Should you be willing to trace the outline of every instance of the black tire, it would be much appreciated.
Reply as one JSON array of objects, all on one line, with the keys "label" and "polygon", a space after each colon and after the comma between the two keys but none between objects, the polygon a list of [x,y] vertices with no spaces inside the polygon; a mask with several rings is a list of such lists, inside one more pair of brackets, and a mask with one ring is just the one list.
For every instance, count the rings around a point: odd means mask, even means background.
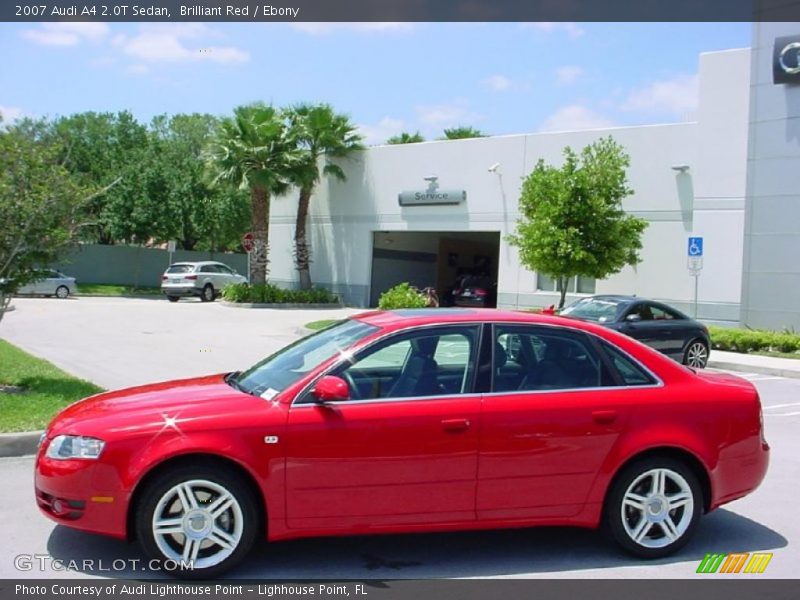
[{"label": "black tire", "polygon": [[60,299],[64,299],[68,298],[70,294],[69,289],[67,286],[58,286],[56,290],[55,296]]},{"label": "black tire", "polygon": [[208,284],[202,289],[200,297],[202,302],[213,302],[215,298],[215,292],[213,286],[210,284]]},{"label": "black tire", "polygon": [[695,368],[701,369],[706,367],[709,357],[709,348],[705,341],[698,338],[691,341],[687,346],[684,352],[683,360],[683,364]]},{"label": "black tire", "polygon": [[167,296],[168,301],[174,303],[174,302],[178,302],[179,298],[178,296]]},{"label": "black tire", "polygon": [[[244,559],[252,547],[261,528],[262,520],[258,510],[259,503],[247,483],[237,473],[214,464],[210,465],[193,464],[180,466],[159,474],[147,486],[136,505],[134,514],[136,537],[146,555],[152,559],[161,561],[162,567],[174,576],[185,579],[212,579],[234,567]],[[176,558],[182,551],[188,538],[184,533],[160,537],[160,543],[169,547],[172,555],[165,553],[159,545],[153,530],[153,522],[157,509],[163,518],[168,510],[177,505],[167,499],[173,498],[172,492],[176,485],[190,483],[195,490],[202,490],[204,485],[218,486],[228,492],[234,499],[239,508],[238,514],[233,507],[226,509],[218,516],[205,523],[217,531],[217,521],[227,517],[230,527],[224,532],[232,538],[239,537],[230,554],[217,562],[208,566],[195,565],[195,568],[184,568]],[[215,559],[214,552],[225,554],[225,549],[206,538],[198,541],[199,546],[198,561],[208,560],[207,554],[211,554],[211,561]],[[213,505],[214,497],[210,492],[205,504],[196,497],[199,509]],[[238,534],[234,525],[241,516],[241,528]],[[179,505],[177,519],[182,514],[187,517]],[[188,519],[188,523],[194,523],[194,519]],[[201,544],[207,544],[204,550]]]},{"label": "black tire", "polygon": [[[650,457],[632,462],[617,475],[608,493],[604,508],[604,525],[608,533],[623,550],[638,557],[653,559],[670,555],[682,547],[690,540],[696,529],[703,510],[704,500],[701,486],[694,472],[683,462],[667,457]],[[647,489],[656,483],[654,477],[647,474],[657,471],[665,471],[682,480],[683,490],[677,480],[666,477],[665,494],[648,496]],[[642,511],[622,502],[629,491],[648,500]],[[661,498],[677,500],[679,492],[691,498],[691,502],[670,510]],[[644,535],[639,542],[633,538],[637,531],[643,531]],[[667,531],[669,523],[673,525],[672,534]],[[658,515],[654,509],[660,509]]]}]

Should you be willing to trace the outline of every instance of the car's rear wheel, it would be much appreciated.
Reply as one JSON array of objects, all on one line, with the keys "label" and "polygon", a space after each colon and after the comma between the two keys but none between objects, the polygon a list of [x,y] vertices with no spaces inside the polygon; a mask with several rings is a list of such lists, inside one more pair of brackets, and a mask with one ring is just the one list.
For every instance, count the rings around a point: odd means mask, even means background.
[{"label": "car's rear wheel", "polygon": [[232,568],[244,558],[254,543],[258,529],[257,501],[247,484],[237,474],[213,465],[205,467],[198,465],[179,467],[161,474],[146,488],[136,509],[135,520],[137,537],[147,555],[162,562],[162,567],[182,578],[213,578]]},{"label": "car's rear wheel", "polygon": [[211,284],[207,284],[203,289],[201,293],[201,302],[210,302],[214,301],[215,295],[214,289]]},{"label": "car's rear wheel", "polygon": [[60,299],[64,299],[68,298],[70,292],[68,287],[62,285],[57,288],[55,293],[56,297]]},{"label": "car's rear wheel", "polygon": [[627,552],[646,558],[659,558],[673,553],[687,543],[696,529],[703,505],[703,497],[698,479],[689,467],[682,462],[668,458],[653,458],[634,462],[625,468],[615,480],[607,498],[605,509],[605,523],[614,540]]},{"label": "car's rear wheel", "polygon": [[684,354],[684,359],[683,363],[689,367],[702,369],[706,367],[709,356],[709,350],[707,345],[701,340],[693,340],[687,347]]},{"label": "car's rear wheel", "polygon": [[168,301],[173,303],[178,301],[180,297],[176,296],[167,296]]}]

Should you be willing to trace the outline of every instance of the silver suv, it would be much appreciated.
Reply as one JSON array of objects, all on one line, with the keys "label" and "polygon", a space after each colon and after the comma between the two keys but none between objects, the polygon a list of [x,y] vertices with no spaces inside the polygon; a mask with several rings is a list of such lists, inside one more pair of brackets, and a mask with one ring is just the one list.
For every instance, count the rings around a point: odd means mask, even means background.
[{"label": "silver suv", "polygon": [[203,261],[201,262],[178,262],[169,266],[162,277],[161,290],[170,302],[177,302],[181,296],[199,296],[203,302],[212,302],[227,284],[247,283],[247,278],[239,274],[234,270],[222,263],[211,261]]}]

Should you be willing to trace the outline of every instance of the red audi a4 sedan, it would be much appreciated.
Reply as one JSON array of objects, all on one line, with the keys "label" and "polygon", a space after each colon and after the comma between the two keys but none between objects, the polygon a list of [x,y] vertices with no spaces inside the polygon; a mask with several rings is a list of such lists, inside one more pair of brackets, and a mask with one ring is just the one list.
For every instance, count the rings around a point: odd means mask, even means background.
[{"label": "red audi a4 sedan", "polygon": [[91,532],[137,540],[150,557],[180,563],[179,576],[215,577],[242,559],[260,535],[275,541],[310,536],[564,525],[605,528],[625,551],[647,558],[666,556],[688,542],[701,515],[754,490],[766,474],[769,448],[764,438],[759,395],[750,383],[734,376],[694,371],[628,337],[594,324],[564,318],[486,309],[430,309],[363,313],[289,345],[246,371],[150,385],[96,395],[69,406],[54,419],[43,437],[36,462],[35,491],[40,510],[58,523]]}]

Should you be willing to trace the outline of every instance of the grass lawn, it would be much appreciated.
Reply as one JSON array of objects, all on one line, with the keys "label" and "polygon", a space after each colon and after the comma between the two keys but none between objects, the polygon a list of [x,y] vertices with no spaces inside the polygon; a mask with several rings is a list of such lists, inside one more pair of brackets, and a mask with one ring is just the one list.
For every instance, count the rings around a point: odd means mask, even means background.
[{"label": "grass lawn", "polygon": [[315,321],[305,324],[305,327],[315,331],[323,329],[332,325],[340,321],[333,319],[328,319],[324,320]]},{"label": "grass lawn", "polygon": [[5,341],[0,339],[0,432],[32,431],[43,429],[58,411],[74,401],[103,390],[89,382],[72,377],[46,361],[32,356]]},{"label": "grass lawn", "polygon": [[78,284],[78,293],[82,295],[124,296],[131,295],[160,295],[160,288],[156,287],[141,287],[135,288],[128,286],[109,284]]}]

